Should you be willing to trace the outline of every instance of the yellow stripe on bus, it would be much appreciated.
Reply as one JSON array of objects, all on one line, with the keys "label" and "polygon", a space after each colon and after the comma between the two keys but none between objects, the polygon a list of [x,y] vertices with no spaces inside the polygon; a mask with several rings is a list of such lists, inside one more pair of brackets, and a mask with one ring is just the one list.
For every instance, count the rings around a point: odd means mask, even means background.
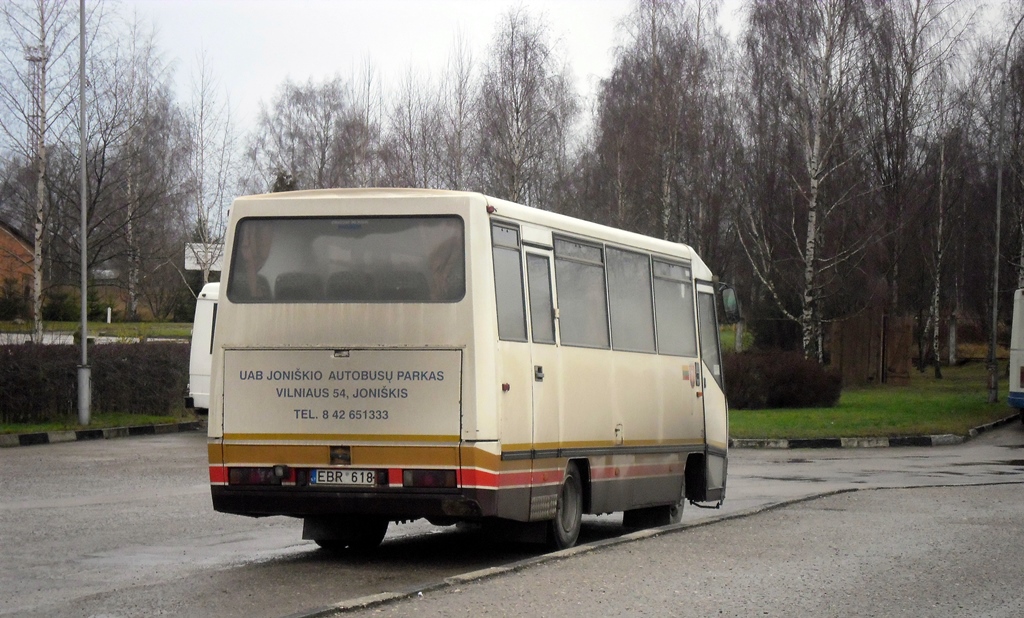
[{"label": "yellow stripe on bus", "polygon": [[373,441],[378,442],[411,442],[444,443],[457,443],[461,440],[459,435],[431,435],[413,434],[409,435],[397,434],[307,434],[291,433],[283,434],[261,433],[227,433],[222,437],[226,441],[276,442],[357,442]]},{"label": "yellow stripe on bus", "polygon": [[[351,446],[349,466],[385,466],[390,467],[433,466],[458,467],[459,463],[458,447],[416,446],[391,447],[387,446],[356,446]],[[223,449],[223,465],[255,464],[322,465],[332,465],[329,445],[258,445],[224,444]],[[219,447],[210,461],[220,461]]]},{"label": "yellow stripe on bus", "polygon": [[508,444],[503,444],[502,451],[511,451],[541,450],[545,451],[563,449],[601,449],[614,447],[619,448],[688,446],[703,445],[703,440],[698,439],[674,440],[669,441],[663,440],[633,440],[620,443],[611,440],[601,441],[590,441],[538,443]]}]

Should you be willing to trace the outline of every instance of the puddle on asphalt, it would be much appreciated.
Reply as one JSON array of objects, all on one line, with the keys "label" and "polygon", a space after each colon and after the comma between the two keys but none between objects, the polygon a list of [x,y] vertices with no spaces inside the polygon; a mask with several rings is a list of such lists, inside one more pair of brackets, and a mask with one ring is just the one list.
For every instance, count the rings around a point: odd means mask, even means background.
[{"label": "puddle on asphalt", "polygon": [[754,478],[769,481],[801,482],[814,483],[824,483],[829,482],[830,479],[814,477],[784,476],[754,476],[745,478]]},{"label": "puddle on asphalt", "polygon": [[979,466],[1000,465],[1007,466],[1024,467],[1024,459],[1012,459],[1014,460],[981,462],[964,462],[951,464],[955,466]]}]

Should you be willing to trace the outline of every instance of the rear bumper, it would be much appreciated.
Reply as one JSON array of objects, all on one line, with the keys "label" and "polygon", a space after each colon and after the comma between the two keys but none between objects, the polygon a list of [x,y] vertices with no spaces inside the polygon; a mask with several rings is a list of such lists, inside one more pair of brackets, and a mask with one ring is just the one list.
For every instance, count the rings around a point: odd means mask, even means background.
[{"label": "rear bumper", "polygon": [[1008,402],[1010,406],[1019,410],[1024,410],[1024,392],[1016,391],[1009,391]]},{"label": "rear bumper", "polygon": [[475,489],[443,491],[421,490],[340,491],[291,486],[275,487],[262,487],[212,486],[211,490],[214,509],[220,512],[256,517],[281,515],[295,517],[346,514],[383,515],[393,520],[416,519],[423,517],[472,520],[495,514],[496,507],[496,491]]}]

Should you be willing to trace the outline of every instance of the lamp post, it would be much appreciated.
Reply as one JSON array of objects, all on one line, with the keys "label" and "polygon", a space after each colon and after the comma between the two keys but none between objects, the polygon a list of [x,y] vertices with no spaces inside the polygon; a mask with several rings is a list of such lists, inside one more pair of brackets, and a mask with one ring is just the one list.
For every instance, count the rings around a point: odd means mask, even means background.
[{"label": "lamp post", "polygon": [[997,177],[994,261],[991,328],[988,358],[989,386],[988,403],[994,403],[998,402],[998,365],[996,357],[997,337],[999,278],[1000,256],[1000,236],[1003,156],[1005,133],[1004,126],[1004,118],[1006,102],[1006,78],[1008,53],[1013,38],[1024,19],[1023,14],[1016,23],[1008,38],[1004,51],[1000,92],[998,123],[997,158]]},{"label": "lamp post", "polygon": [[88,425],[90,421],[91,393],[91,372],[88,362],[88,331],[87,314],[88,310],[87,299],[88,282],[87,263],[87,175],[86,158],[87,146],[86,141],[85,80],[85,0],[80,0],[80,60],[79,64],[80,162],[80,240],[81,330],[81,363],[78,367],[77,377],[78,389],[78,416],[80,425]]}]

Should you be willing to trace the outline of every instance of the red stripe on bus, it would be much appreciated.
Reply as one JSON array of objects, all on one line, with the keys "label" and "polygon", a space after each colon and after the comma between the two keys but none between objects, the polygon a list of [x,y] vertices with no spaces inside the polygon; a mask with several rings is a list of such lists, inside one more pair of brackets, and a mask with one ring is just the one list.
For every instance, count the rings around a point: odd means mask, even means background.
[{"label": "red stripe on bus", "polygon": [[471,487],[496,489],[498,484],[498,475],[492,471],[469,468],[457,470],[457,482],[460,487]]},{"label": "red stripe on bus", "polygon": [[563,474],[560,470],[532,471],[521,471],[498,473],[493,471],[467,468],[459,471],[459,486],[464,487],[473,487],[485,489],[495,489],[513,487],[524,487],[557,484],[561,482]]},{"label": "red stripe on bus", "polygon": [[682,467],[678,464],[642,464],[640,465],[606,466],[596,467],[591,470],[591,479],[596,480],[608,480],[672,475],[682,473]]},{"label": "red stripe on bus", "polygon": [[[457,470],[459,486],[492,489],[551,485],[560,483],[564,473],[560,470],[518,471],[501,473],[488,470],[467,468]],[[649,465],[615,466],[604,466],[596,467],[591,470],[591,478],[596,481],[601,480],[629,479],[642,477],[663,476],[682,473],[678,464],[651,464]],[[224,466],[209,466],[209,476],[211,484],[228,484],[228,468]],[[388,485],[400,487],[403,485],[403,471],[399,468],[388,468]]]}]

